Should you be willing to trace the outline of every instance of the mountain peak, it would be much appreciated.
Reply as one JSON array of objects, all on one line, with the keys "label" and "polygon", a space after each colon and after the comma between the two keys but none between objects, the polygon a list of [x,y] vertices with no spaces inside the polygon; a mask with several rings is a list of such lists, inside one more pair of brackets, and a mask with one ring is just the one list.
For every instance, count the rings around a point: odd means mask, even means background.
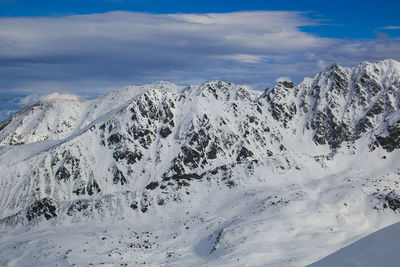
[{"label": "mountain peak", "polygon": [[[24,109],[0,125],[0,265],[15,264],[23,265],[25,258],[34,261],[31,265],[40,266],[63,260],[61,265],[116,264],[121,259],[129,263],[196,265],[237,265],[270,265],[278,262],[284,265],[304,266],[322,255],[320,243],[334,236],[330,249],[334,250],[350,240],[378,227],[382,221],[395,220],[399,209],[400,196],[398,192],[400,140],[400,79],[396,61],[383,61],[346,69],[335,64],[325,71],[296,85],[285,80],[263,93],[249,87],[221,81],[206,82],[198,86],[183,87],[167,82],[127,87],[91,101],[44,103]],[[81,238],[69,238],[67,243],[56,231],[57,240],[51,241],[54,224],[70,227],[64,232]],[[104,229],[80,226],[95,222],[97,226],[106,223]],[[31,234],[32,225],[39,225],[40,233]],[[81,262],[82,250],[91,260]],[[289,248],[282,262],[282,247]],[[248,238],[256,232],[262,234],[260,238]],[[15,236],[26,229],[28,236]],[[14,227],[21,227],[22,231],[7,231]],[[43,233],[46,242],[38,242]],[[323,217],[323,224],[314,224]]]},{"label": "mountain peak", "polygon": [[201,85],[197,89],[199,94],[206,97],[210,97],[216,99],[225,99],[226,101],[236,99],[251,99],[255,98],[258,93],[248,86],[241,85],[237,85],[233,83],[218,80],[216,81],[206,82]]},{"label": "mountain peak", "polygon": [[293,82],[289,81],[279,81],[278,84],[279,86],[279,84],[287,88],[294,88],[295,86],[295,84]]}]

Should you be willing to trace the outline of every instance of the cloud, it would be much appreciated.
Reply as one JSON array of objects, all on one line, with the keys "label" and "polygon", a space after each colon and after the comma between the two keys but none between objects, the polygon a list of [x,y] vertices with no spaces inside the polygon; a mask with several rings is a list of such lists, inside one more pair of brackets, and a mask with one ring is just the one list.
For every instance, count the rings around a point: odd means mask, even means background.
[{"label": "cloud", "polygon": [[317,62],[317,65],[321,71],[322,70],[325,69],[328,65],[328,64],[325,60],[321,59],[320,58]]},{"label": "cloud", "polygon": [[[293,61],[304,52],[332,45],[335,41],[325,38],[319,38],[299,30],[301,26],[317,25],[302,12],[266,12],[242,12],[218,14],[167,14],[163,15],[125,12],[57,17],[32,17],[0,18],[0,78],[0,88],[48,93],[55,87],[74,93],[78,90],[92,90],[134,83],[150,82],[156,80],[170,80],[174,82],[183,82],[195,79],[200,80],[211,80],[227,74],[226,68],[236,68],[248,63],[261,64],[265,61],[284,61],[289,58]],[[249,82],[249,80],[235,80],[236,75],[225,76],[235,82]]]},{"label": "cloud", "polygon": [[400,26],[387,26],[385,27],[381,27],[377,29],[392,30],[399,30],[400,28]]},{"label": "cloud", "polygon": [[17,103],[18,106],[24,106],[32,104],[39,101],[43,101],[62,100],[79,101],[79,96],[72,94],[61,94],[57,92],[46,95],[44,95],[40,96],[36,93],[24,96],[25,97],[20,97],[18,102]]},{"label": "cloud", "polygon": [[79,99],[80,98],[76,95],[70,94],[62,94],[55,92],[57,93],[54,93],[41,97],[41,100],[49,101],[54,100],[63,100],[78,101]]},{"label": "cloud", "polygon": [[287,82],[292,82],[292,80],[288,77],[280,77],[276,79],[275,82],[277,83],[281,83],[286,81]]},{"label": "cloud", "polygon": [[32,95],[28,95],[24,97],[20,98],[17,104],[20,106],[25,106],[31,104],[40,100],[40,97],[36,94],[30,94]]},{"label": "cloud", "polygon": [[184,84],[193,81],[197,82],[220,79],[242,84],[249,84],[261,89],[274,84],[276,77],[290,76],[297,83],[302,77],[312,75],[328,64],[335,62],[345,65],[353,65],[365,60],[372,61],[385,58],[400,59],[400,40],[389,38],[359,41],[324,38],[302,31],[303,26],[318,26],[318,22],[312,19],[308,13],[292,11],[257,11],[251,12],[216,13],[204,14],[156,14],[125,12],[55,17],[16,17],[0,18],[0,93],[11,92],[30,96],[25,99],[20,99],[21,104],[51,94],[56,87],[59,95],[79,95],[84,98],[89,98],[129,84],[137,84],[163,80]]},{"label": "cloud", "polygon": [[225,59],[227,60],[236,61],[240,63],[258,63],[262,60],[262,56],[243,54],[236,54],[234,55],[230,55],[218,56],[217,58]]}]

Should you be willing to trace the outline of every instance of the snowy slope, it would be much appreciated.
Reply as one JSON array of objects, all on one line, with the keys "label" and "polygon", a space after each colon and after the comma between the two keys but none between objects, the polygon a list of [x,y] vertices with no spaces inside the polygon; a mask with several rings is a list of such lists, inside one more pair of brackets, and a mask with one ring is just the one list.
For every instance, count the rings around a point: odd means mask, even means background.
[{"label": "snowy slope", "polygon": [[334,267],[339,266],[353,266],[368,267],[381,266],[394,267],[399,266],[398,249],[400,242],[400,222],[392,225],[371,234],[336,252],[313,264],[308,266],[313,267],[322,266],[326,267],[330,266]]},{"label": "snowy slope", "polygon": [[334,64],[312,78],[307,78],[298,85],[282,82],[264,92],[255,91],[248,87],[220,81],[208,82],[198,86],[181,87],[166,82],[128,87],[91,101],[57,101],[40,103],[24,109],[0,125],[0,265],[19,266],[29,262],[37,267],[56,262],[59,266],[95,264],[162,265],[296,266],[309,264],[371,232],[398,221],[397,209],[400,205],[400,149],[400,62],[386,60],[375,63],[363,63],[353,68],[344,68]]},{"label": "snowy slope", "polygon": [[180,87],[167,82],[159,82],[157,83],[140,86],[129,86],[118,91],[113,92],[94,100],[86,101],[64,100],[52,100],[38,103],[26,107],[14,115],[10,120],[6,120],[4,125],[0,125],[0,145],[30,143],[45,140],[57,140],[65,138],[87,126],[87,125],[100,118],[117,109],[121,109],[126,101],[141,94],[150,88],[159,89],[168,88],[171,90],[180,90]]}]

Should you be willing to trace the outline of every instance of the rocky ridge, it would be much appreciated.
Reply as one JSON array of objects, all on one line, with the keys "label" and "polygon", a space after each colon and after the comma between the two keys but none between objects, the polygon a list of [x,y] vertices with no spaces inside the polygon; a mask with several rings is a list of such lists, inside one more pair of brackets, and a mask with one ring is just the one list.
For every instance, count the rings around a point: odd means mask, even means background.
[{"label": "rocky ridge", "polygon": [[[23,225],[29,226],[49,222],[56,224],[81,223],[98,220],[123,221],[127,218],[143,219],[160,214],[170,207],[193,207],[195,200],[210,191],[235,193],[250,187],[243,197],[246,201],[258,198],[252,215],[288,208],[292,202],[301,202],[315,194],[300,190],[302,185],[310,183],[321,176],[342,179],[337,173],[357,173],[358,177],[353,183],[352,177],[340,182],[346,184],[352,182],[352,188],[359,188],[368,209],[380,212],[397,211],[400,191],[397,180],[400,170],[395,168],[397,151],[400,146],[400,64],[392,59],[374,63],[364,62],[351,69],[334,64],[311,78],[307,78],[297,85],[290,82],[281,82],[263,92],[222,81],[207,82],[199,86],[179,86],[166,82],[128,87],[91,101],[59,101],[41,102],[25,108],[0,124],[0,226],[5,229]],[[209,237],[211,244],[209,254],[224,255],[222,248],[231,246],[236,232],[234,226],[246,227],[242,219],[235,215],[217,226]],[[284,196],[259,196],[258,188],[274,185],[278,188],[283,183],[287,187]],[[378,179],[364,173],[362,169],[367,166],[382,171],[376,176],[391,177]],[[348,160],[361,159],[367,163],[353,163],[354,167],[348,167]],[[344,185],[330,185],[328,179],[320,182],[336,188]],[[393,166],[386,170],[384,166]]]},{"label": "rocky ridge", "polygon": [[[220,81],[206,83],[200,86],[179,87],[168,83],[162,83],[124,89],[89,103],[73,101],[57,101],[35,104],[19,112],[1,126],[2,159],[14,152],[22,153],[23,145],[14,150],[16,144],[48,145],[44,152],[40,151],[25,159],[12,162],[2,161],[1,211],[2,221],[8,221],[13,218],[33,220],[32,210],[38,209],[37,217],[53,218],[61,211],[70,216],[75,213],[93,211],[106,197],[127,199],[125,206],[145,212],[154,202],[163,205],[172,199],[194,180],[219,180],[229,186],[235,186],[236,180],[231,170],[240,166],[250,172],[258,165],[273,161],[283,170],[293,168],[300,169],[299,163],[291,157],[291,153],[308,153],[309,157],[331,156],[342,146],[349,146],[361,138],[367,139],[371,151],[380,145],[389,152],[399,148],[400,67],[398,62],[387,60],[373,64],[365,62],[354,68],[345,68],[334,64],[311,79],[307,78],[298,85],[288,82],[282,82],[262,93],[240,86]],[[301,143],[310,138],[308,152],[293,146],[293,138]],[[58,204],[57,212],[48,217],[43,209],[54,210]],[[166,195],[165,199],[150,193],[155,189]],[[121,104],[117,100],[122,101],[128,95],[134,95],[130,100]]]}]

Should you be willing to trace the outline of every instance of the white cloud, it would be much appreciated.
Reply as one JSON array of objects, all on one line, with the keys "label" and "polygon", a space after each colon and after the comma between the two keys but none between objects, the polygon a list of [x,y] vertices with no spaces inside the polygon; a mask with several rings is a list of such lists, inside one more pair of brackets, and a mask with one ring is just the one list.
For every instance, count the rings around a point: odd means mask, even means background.
[{"label": "white cloud", "polygon": [[[3,46],[3,52],[12,55],[51,55],[52,53],[73,55],[77,53],[91,54],[105,50],[121,48],[134,52],[147,50],[145,45],[149,46],[159,53],[155,48],[169,48],[172,53],[177,48],[182,52],[194,45],[196,49],[217,48],[219,54],[230,53],[231,49],[240,52],[261,48],[260,52],[271,51],[281,52],[291,50],[297,51],[312,47],[318,47],[323,43],[328,44],[330,40],[315,37],[311,35],[300,31],[297,27],[315,25],[315,23],[298,12],[259,11],[257,12],[247,12],[203,14],[186,14],[158,15],[141,13],[119,12],[113,12],[102,14],[70,16],[65,17],[23,18],[4,18],[0,20],[2,27],[0,31],[0,36],[4,44],[13,42],[14,46],[9,48]],[[135,44],[145,47],[130,46]],[[207,54],[211,51],[200,51]]]},{"label": "white cloud", "polygon": [[21,98],[19,100],[16,105],[23,106],[29,105],[39,101],[43,101],[60,100],[68,100],[75,101],[79,100],[79,96],[72,94],[61,94],[57,92],[46,95],[40,96],[37,94],[31,94]]},{"label": "white cloud", "polygon": [[236,55],[231,55],[219,56],[218,58],[235,61],[242,63],[259,63],[262,59],[262,57],[257,55],[241,54],[234,54]]},{"label": "white cloud", "polygon": [[19,99],[18,104],[18,105],[23,106],[25,106],[31,104],[40,100],[40,97],[36,94],[31,94]]},{"label": "white cloud", "polygon": [[394,30],[399,30],[400,28],[400,26],[387,26],[385,27],[380,27],[379,29]]},{"label": "white cloud", "polygon": [[79,99],[80,98],[76,95],[72,94],[61,94],[56,92],[45,96],[40,97],[42,98],[40,99],[46,101],[57,100],[63,100],[78,101]]},{"label": "white cloud", "polygon": [[320,70],[321,70],[325,69],[328,65],[328,64],[325,60],[321,59],[320,58],[317,62],[317,65]]},{"label": "white cloud", "polygon": [[317,26],[318,22],[314,21],[305,13],[290,11],[259,11],[246,12],[199,14],[155,14],[124,12],[56,17],[16,17],[0,18],[0,90],[19,92],[29,90],[32,94],[41,95],[51,94],[53,88],[59,88],[58,92],[62,95],[66,91],[80,95],[96,94],[96,90],[106,91],[109,87],[115,89],[125,85],[164,80],[183,83],[194,80],[198,81],[222,79],[242,84],[272,85],[276,77],[289,76],[296,82],[304,76],[312,75],[324,66],[333,62],[346,65],[351,65],[366,60],[373,61],[377,59],[388,58],[400,59],[400,40],[388,38],[377,40],[354,41],[324,38],[302,31],[302,26]]},{"label": "white cloud", "polygon": [[288,77],[280,77],[275,80],[276,83],[285,82],[292,82],[292,80]]},{"label": "white cloud", "polygon": [[[38,94],[49,93],[56,87],[64,91],[76,92],[73,88],[90,92],[97,88],[116,87],[134,83],[150,82],[156,80],[167,80],[175,82],[183,82],[191,80],[205,80],[224,79],[240,83],[258,83],[262,80],[272,81],[275,77],[286,73],[276,73],[280,68],[268,69],[274,61],[277,64],[290,64],[296,61],[301,61],[301,56],[311,51],[325,49],[337,41],[327,38],[320,38],[300,30],[299,27],[316,25],[316,22],[308,18],[305,12],[258,11],[246,12],[199,14],[155,14],[124,12],[113,12],[102,14],[80,15],[60,17],[28,17],[0,18],[0,63],[0,87],[9,90],[24,90],[28,88]],[[243,63],[251,64],[251,73],[243,67]],[[232,70],[231,76],[226,70]]]}]

